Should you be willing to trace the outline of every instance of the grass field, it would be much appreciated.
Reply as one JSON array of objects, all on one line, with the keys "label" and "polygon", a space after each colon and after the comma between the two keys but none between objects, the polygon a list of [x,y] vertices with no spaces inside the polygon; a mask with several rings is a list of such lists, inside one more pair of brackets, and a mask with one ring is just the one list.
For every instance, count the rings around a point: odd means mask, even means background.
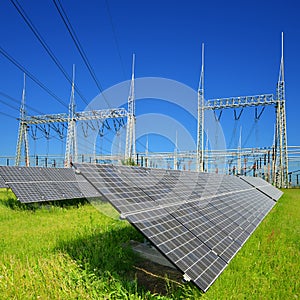
[{"label": "grass field", "polygon": [[[193,284],[176,283],[166,274],[157,275],[147,271],[141,281],[137,271],[141,263],[128,244],[129,240],[142,240],[142,236],[127,222],[109,218],[101,213],[88,203],[62,206],[36,206],[25,207],[18,205],[11,192],[0,189],[0,299],[200,299],[300,299],[300,189],[296,190],[285,190],[283,196],[270,213],[206,294],[202,294]],[[148,282],[159,281],[164,287],[149,290]]]}]

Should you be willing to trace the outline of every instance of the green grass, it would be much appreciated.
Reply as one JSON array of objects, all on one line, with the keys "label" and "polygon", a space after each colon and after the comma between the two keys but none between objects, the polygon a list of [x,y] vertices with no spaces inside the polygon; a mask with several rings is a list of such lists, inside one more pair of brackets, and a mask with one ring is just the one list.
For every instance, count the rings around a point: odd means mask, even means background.
[{"label": "green grass", "polygon": [[276,205],[249,239],[241,250],[235,257],[203,299],[300,299],[300,190],[290,190],[284,190],[284,194]]},{"label": "green grass", "polygon": [[152,294],[136,282],[134,267],[137,258],[127,244],[131,239],[142,240],[141,235],[127,222],[110,218],[102,214],[89,204],[50,206],[29,206],[19,205],[11,192],[0,189],[0,299],[200,299],[300,299],[300,189],[294,190],[285,190],[283,196],[270,213],[206,294],[201,294],[199,290],[191,284],[174,286],[169,284],[167,295]]}]

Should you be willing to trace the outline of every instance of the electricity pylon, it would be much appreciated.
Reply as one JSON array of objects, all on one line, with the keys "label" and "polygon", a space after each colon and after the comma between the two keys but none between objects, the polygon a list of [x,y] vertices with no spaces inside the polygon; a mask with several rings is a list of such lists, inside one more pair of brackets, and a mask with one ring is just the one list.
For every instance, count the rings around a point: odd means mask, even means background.
[{"label": "electricity pylon", "polygon": [[19,122],[18,137],[17,142],[16,153],[15,166],[19,166],[21,161],[21,157],[22,147],[24,143],[25,161],[25,166],[30,166],[29,153],[28,130],[27,132],[26,114],[25,99],[25,94],[26,78],[24,73],[24,80],[20,110],[20,117]]},{"label": "electricity pylon", "polygon": [[75,96],[74,92],[75,86],[74,82],[75,80],[75,67],[73,64],[73,76],[71,94],[69,106],[68,126],[67,135],[66,145],[65,158],[65,167],[70,167],[72,160],[77,163],[77,156],[78,158],[77,149],[77,143],[76,126],[76,122],[75,115],[76,111]]},{"label": "electricity pylon", "polygon": [[135,130],[135,121],[136,123],[135,114],[135,102],[134,83],[135,79],[134,75],[135,61],[135,54],[133,54],[132,71],[132,75],[131,82],[130,91],[128,99],[128,104],[127,125],[126,139],[125,156],[125,160],[129,162],[133,161],[135,159],[136,151]]},{"label": "electricity pylon", "polygon": [[203,172],[204,170],[204,44],[202,44],[202,63],[200,77],[198,91],[198,115],[197,134],[197,171]]},{"label": "electricity pylon", "polygon": [[281,57],[279,77],[277,85],[277,102],[275,107],[276,109],[276,116],[275,139],[275,143],[274,147],[275,153],[275,170],[273,170],[275,174],[273,182],[278,188],[288,187],[289,184],[288,179],[288,162],[287,145],[286,122],[285,99],[285,91],[284,68],[284,54],[283,47],[284,49],[283,38],[283,34],[282,32],[281,49]]}]

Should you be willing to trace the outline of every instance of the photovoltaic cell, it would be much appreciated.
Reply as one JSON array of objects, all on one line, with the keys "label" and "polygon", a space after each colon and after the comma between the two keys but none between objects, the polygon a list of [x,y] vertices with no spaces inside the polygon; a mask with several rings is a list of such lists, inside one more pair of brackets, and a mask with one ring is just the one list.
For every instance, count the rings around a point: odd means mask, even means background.
[{"label": "photovoltaic cell", "polygon": [[281,192],[262,181],[256,180],[252,181],[241,178],[225,175],[134,167],[106,165],[74,164],[78,171],[120,212],[121,216],[129,221],[139,230],[180,270],[203,291],[207,290],[246,241],[265,216],[272,208],[280,196]]},{"label": "photovoltaic cell", "polygon": [[46,201],[50,201],[82,198],[99,197],[100,193],[81,175],[76,175],[75,170],[68,168],[51,168],[29,167],[24,167],[2,166],[0,169],[0,174],[7,186],[9,186],[18,198],[20,202],[26,203]]}]

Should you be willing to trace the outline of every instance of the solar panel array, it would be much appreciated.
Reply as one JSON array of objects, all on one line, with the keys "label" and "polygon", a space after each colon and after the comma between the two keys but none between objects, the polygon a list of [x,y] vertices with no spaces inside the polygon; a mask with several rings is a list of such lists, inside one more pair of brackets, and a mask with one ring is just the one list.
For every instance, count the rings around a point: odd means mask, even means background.
[{"label": "solar panel array", "polygon": [[236,177],[225,175],[134,167],[105,165],[75,164],[75,166],[92,185],[120,212],[121,216],[129,221],[151,241],[159,251],[163,254],[179,269],[183,272],[185,278],[194,282],[201,290],[206,291],[220,274],[274,205],[274,190],[265,189],[263,194],[254,184]]},{"label": "solar panel array", "polygon": [[29,167],[0,166],[0,175],[3,179],[7,187],[10,187],[19,200],[21,202],[25,203],[60,200],[94,197],[99,197],[99,192],[92,186],[87,181],[82,175],[76,174],[73,169],[63,168],[51,168]]},{"label": "solar panel array", "polygon": [[282,192],[260,178],[246,177],[235,177],[226,175],[133,167],[106,165],[76,164],[77,172],[73,169],[65,169],[30,167],[0,167],[0,187],[10,187],[21,202],[27,203],[34,202],[81,198],[97,198],[101,195],[110,202],[120,212],[121,216],[129,221],[149,239],[155,246],[163,254],[179,269],[183,272],[186,279],[194,282],[201,290],[206,291],[220,274],[281,196]]}]

